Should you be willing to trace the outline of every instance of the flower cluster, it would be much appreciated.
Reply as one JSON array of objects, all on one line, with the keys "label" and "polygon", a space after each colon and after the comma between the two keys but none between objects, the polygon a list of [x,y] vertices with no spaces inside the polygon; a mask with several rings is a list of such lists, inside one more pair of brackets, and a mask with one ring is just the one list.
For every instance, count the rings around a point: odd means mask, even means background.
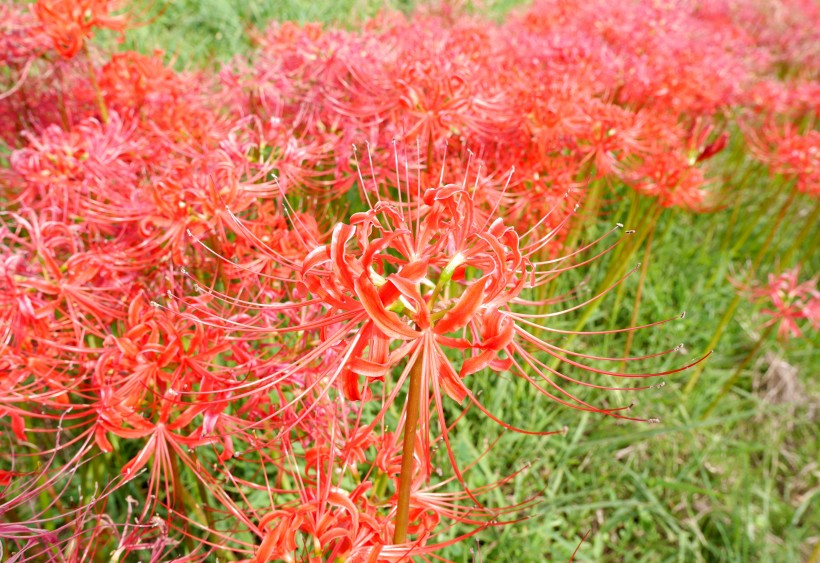
[{"label": "flower cluster", "polygon": [[800,282],[800,266],[778,275],[769,275],[767,284],[758,284],[746,289],[751,300],[765,304],[761,313],[771,318],[762,325],[764,327],[777,326],[777,338],[784,341],[792,338],[798,338],[804,336],[799,324],[803,321],[808,321],[808,325],[815,331],[820,329],[820,293],[817,289],[817,279],[812,279]]},{"label": "flower cluster", "polygon": [[[643,391],[704,358],[655,373],[639,364],[682,348],[626,357],[569,350],[568,339],[627,333],[664,324],[579,331],[555,322],[597,301],[636,270],[618,273],[596,292],[553,296],[548,290],[561,275],[591,263],[631,236],[612,224],[603,237],[576,244],[569,236],[594,185],[625,185],[661,206],[700,211],[709,203],[712,169],[729,142],[727,121],[740,114],[755,155],[811,197],[817,196],[817,136],[805,118],[816,110],[816,10],[795,1],[806,16],[773,28],[759,25],[764,9],[755,3],[631,3],[617,10],[605,2],[540,2],[500,25],[454,13],[382,14],[355,32],[277,22],[261,38],[249,61],[236,60],[214,75],[170,69],[163,53],[101,52],[90,41],[96,28],[124,34],[133,16],[119,2],[38,0],[28,8],[0,6],[0,140],[0,437],[0,544],[19,560],[211,560],[405,561],[438,557],[435,553],[488,527],[515,521],[531,503],[497,507],[485,500],[516,475],[474,487],[469,472],[481,459],[462,459],[451,441],[465,416],[485,416],[505,430],[544,435],[564,431],[535,422],[517,429],[483,402],[480,394],[501,377],[516,378],[558,405],[631,421],[657,421],[601,399],[596,390]],[[796,317],[816,319],[817,293],[804,284],[777,282],[774,311],[783,331],[794,334]]]}]

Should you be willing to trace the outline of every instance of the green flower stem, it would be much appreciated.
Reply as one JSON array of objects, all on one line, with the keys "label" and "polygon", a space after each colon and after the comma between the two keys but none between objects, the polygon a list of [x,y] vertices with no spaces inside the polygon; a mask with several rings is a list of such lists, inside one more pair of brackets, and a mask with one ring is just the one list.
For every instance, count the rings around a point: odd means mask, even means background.
[{"label": "green flower stem", "polygon": [[[173,508],[178,508],[181,504],[191,510],[200,519],[200,526],[205,519],[200,506],[195,502],[186,488],[182,483],[178,462],[176,456],[173,451],[169,451],[169,455],[172,474],[172,481],[173,485],[172,496]],[[185,544],[191,552],[195,551],[196,547],[194,539],[190,534],[186,534],[185,539]]]},{"label": "green flower stem", "polygon": [[807,563],[816,563],[820,562],[820,539],[815,544],[815,545],[810,555]]},{"label": "green flower stem", "polygon": [[780,190],[774,189],[762,203],[754,214],[752,219],[747,226],[736,240],[730,251],[730,256],[734,255],[740,250],[751,235],[755,228],[760,223],[760,219],[771,209],[780,193]]},{"label": "green flower stem", "polygon": [[582,233],[585,225],[595,224],[597,219],[604,187],[604,181],[600,179],[590,181],[590,185],[587,196],[579,210],[581,211],[572,223],[564,246],[571,249],[575,248]]},{"label": "green flower stem", "polygon": [[442,271],[429,301],[429,307],[432,309],[440,293],[449,283],[451,281],[457,267],[464,263],[465,261],[464,257],[460,254],[456,254]]},{"label": "green flower stem", "polygon": [[374,485],[371,491],[370,499],[373,504],[379,503],[384,496],[388,481],[388,477],[387,474],[380,471],[377,471],[375,479],[373,479]]},{"label": "green flower stem", "polygon": [[804,260],[808,258],[812,258],[816,256],[816,250],[820,245],[820,229],[818,229],[808,244],[807,244],[802,248],[798,261]]},{"label": "green flower stem", "polygon": [[615,253],[604,279],[599,287],[599,291],[608,287],[623,275],[627,271],[631,259],[644,242],[655,229],[659,218],[663,211],[662,207],[654,201],[650,202],[650,207],[642,213],[640,207],[640,196],[637,195],[624,224],[627,229],[638,223],[638,217],[642,215],[647,218],[638,230],[637,228],[633,236],[615,249]]},{"label": "green flower stem", "polygon": [[773,330],[775,325],[773,324],[768,326],[758,339],[755,345],[738,365],[732,375],[724,384],[716,396],[704,412],[700,416],[701,420],[705,420],[710,415],[720,402],[731,390],[742,375],[742,371],[756,355]]},{"label": "green flower stem", "polygon": [[[817,246],[812,244],[804,247],[803,244],[811,231],[817,229],[818,221],[820,218],[820,202],[816,202],[811,213],[806,220],[802,228],[787,251],[782,256],[780,260],[781,267],[786,267],[796,251],[803,248],[813,249]],[[820,230],[819,228],[817,233],[815,233],[815,239]]]},{"label": "green flower stem", "polygon": [[[766,254],[781,224],[785,218],[797,194],[797,190],[792,188],[786,201],[780,209],[769,233],[763,244],[754,258],[750,270],[750,274],[754,275],[754,272],[759,266]],[[741,295],[737,293],[727,308],[712,338],[706,348],[707,352],[715,349],[741,301]],[[701,361],[695,368],[684,390],[684,394],[690,393],[694,388],[699,378],[705,367],[706,363]]]},{"label": "green flower stem", "polygon": [[[588,181],[588,191],[579,208],[576,217],[570,221],[566,236],[562,244],[564,249],[575,249],[587,225],[596,224],[600,212],[601,204],[606,186],[603,179],[593,179]],[[539,287],[535,293],[535,300],[545,301],[555,294],[559,286],[557,278]],[[586,167],[578,174],[581,179],[594,175],[594,171],[590,168]],[[545,246],[537,254],[538,259],[549,259],[549,249]],[[537,314],[547,312],[548,305],[541,304],[536,310]]]}]

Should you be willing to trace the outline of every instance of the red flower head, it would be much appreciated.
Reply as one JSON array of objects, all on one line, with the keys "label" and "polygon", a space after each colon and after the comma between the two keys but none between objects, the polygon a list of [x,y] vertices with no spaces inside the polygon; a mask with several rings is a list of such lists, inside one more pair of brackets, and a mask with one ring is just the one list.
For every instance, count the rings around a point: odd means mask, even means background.
[{"label": "red flower head", "polygon": [[42,33],[42,28],[27,9],[12,4],[5,4],[0,7],[0,46],[0,60],[11,67],[22,66],[48,49],[50,45],[49,38]]},{"label": "red flower head", "polygon": [[110,29],[120,33],[126,29],[128,22],[124,15],[111,15],[110,12],[118,6],[109,0],[38,0],[31,9],[44,28],[44,32],[52,39],[55,48],[60,55],[66,58],[70,58],[77,54],[83,47],[84,41],[92,36],[94,27]]},{"label": "red flower head", "polygon": [[781,127],[769,124],[762,128],[760,134],[750,129],[746,132],[752,151],[758,159],[771,167],[772,171],[790,178],[794,178],[797,190],[815,198],[820,197],[820,132],[811,130],[801,134],[796,127],[789,125]]},{"label": "red flower head", "polygon": [[[227,309],[206,319],[195,313],[203,322],[259,334],[299,334],[299,341],[291,340],[290,354],[297,360],[258,379],[254,389],[271,389],[287,381],[299,379],[304,369],[320,365],[320,375],[307,384],[302,396],[318,392],[341,403],[377,401],[382,404],[377,414],[356,429],[355,436],[371,434],[384,421],[389,408],[409,385],[397,432],[405,431],[400,484],[408,488],[398,496],[411,494],[405,462],[412,459],[416,478],[429,479],[432,472],[431,436],[435,435],[435,420],[458,480],[466,487],[450,444],[443,397],[468,402],[504,428],[531,434],[562,432],[514,428],[494,415],[481,403],[467,378],[486,369],[498,373],[507,371],[529,382],[541,393],[565,406],[631,420],[657,421],[633,417],[625,412],[629,407],[597,407],[568,390],[565,385],[629,391],[649,388],[633,385],[612,387],[570,376],[560,365],[590,373],[633,381],[676,373],[689,365],[661,373],[627,373],[596,367],[597,363],[622,362],[624,358],[599,357],[565,350],[543,335],[567,335],[545,323],[548,319],[576,310],[600,296],[567,308],[553,307],[568,299],[532,301],[521,296],[550,282],[561,273],[592,261],[597,256],[578,262],[577,258],[601,239],[563,258],[538,260],[558,229],[543,231],[545,218],[523,233],[478,203],[477,193],[466,182],[425,189],[398,181],[399,192],[387,200],[376,185],[365,188],[370,208],[333,227],[329,243],[321,244],[304,230],[305,258],[298,264],[266,245],[237,219],[239,233],[256,243],[272,260],[292,267],[292,278],[280,276],[268,283],[291,285],[289,302],[251,307],[247,313],[236,310],[241,300],[206,291],[225,300]],[[558,308],[546,313],[525,313],[532,305]],[[654,355],[627,359],[639,360],[677,351],[673,348]],[[624,330],[581,333],[585,335],[630,331]],[[405,537],[397,533],[395,543],[403,543]],[[249,395],[249,382],[239,386]],[[416,434],[421,443],[413,445]]]},{"label": "red flower head", "polygon": [[769,274],[768,285],[751,289],[751,296],[762,301],[766,301],[768,306],[762,312],[771,317],[763,326],[771,326],[779,323],[777,333],[779,339],[786,340],[792,337],[803,337],[798,321],[807,320],[814,330],[820,329],[820,293],[817,289],[817,282],[816,278],[799,283],[800,266],[779,275]]}]

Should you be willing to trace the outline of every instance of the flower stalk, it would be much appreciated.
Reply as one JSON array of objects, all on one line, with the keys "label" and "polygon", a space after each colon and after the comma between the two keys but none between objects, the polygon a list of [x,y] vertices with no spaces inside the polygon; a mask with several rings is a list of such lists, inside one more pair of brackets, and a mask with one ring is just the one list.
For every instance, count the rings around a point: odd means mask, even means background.
[{"label": "flower stalk", "polygon": [[766,327],[765,331],[762,333],[753,347],[736,367],[732,374],[706,409],[701,415],[701,420],[705,420],[711,414],[721,401],[729,392],[740,378],[742,374],[742,371],[757,354],[769,336],[773,331],[776,325],[773,324]]},{"label": "flower stalk", "polygon": [[[759,267],[771,244],[778,230],[796,197],[798,190],[791,188],[787,199],[779,210],[771,229],[767,237],[754,258],[750,268],[750,274],[753,274],[755,270]],[[708,352],[715,349],[741,301],[741,296],[737,294],[727,308],[710,341],[706,348]],[[689,381],[684,390],[684,394],[689,394],[694,388],[706,365],[700,364],[693,371]]]},{"label": "flower stalk", "polygon": [[83,52],[85,56],[87,69],[89,80],[94,90],[96,100],[100,113],[100,117],[103,124],[107,124],[109,120],[109,116],[108,109],[103,96],[102,90],[97,79],[96,72],[92,63],[89,50],[86,43],[83,47]]},{"label": "flower stalk", "polygon": [[791,245],[781,257],[780,262],[780,267],[788,267],[791,259],[797,250],[802,249],[817,249],[815,243],[805,245],[805,242],[810,232],[816,229],[820,218],[820,202],[815,202],[812,210],[805,222],[802,228],[794,239]]},{"label": "flower stalk", "polygon": [[405,412],[405,422],[403,439],[401,468],[399,480],[394,536],[393,540],[395,544],[405,543],[407,539],[407,530],[409,522],[410,494],[414,471],[414,456],[416,433],[420,411],[422,392],[423,366],[423,354],[419,352],[410,371],[409,378],[409,387]]}]

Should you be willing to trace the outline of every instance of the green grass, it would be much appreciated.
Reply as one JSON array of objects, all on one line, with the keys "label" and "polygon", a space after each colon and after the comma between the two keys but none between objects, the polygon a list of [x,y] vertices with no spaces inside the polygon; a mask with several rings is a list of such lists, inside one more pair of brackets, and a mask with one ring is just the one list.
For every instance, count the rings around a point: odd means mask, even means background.
[{"label": "green grass", "polygon": [[[509,423],[539,429],[570,427],[567,436],[540,439],[507,433],[490,455],[471,472],[470,480],[493,481],[529,462],[532,466],[516,478],[514,485],[498,492],[494,502],[502,506],[538,495],[540,500],[528,519],[513,526],[483,531],[476,542],[453,547],[444,554],[456,561],[517,561],[568,560],[587,530],[592,531],[578,552],[577,561],[805,561],[820,538],[820,443],[818,439],[818,342],[804,339],[785,349],[773,341],[745,370],[736,387],[704,421],[700,417],[742,357],[754,344],[760,319],[751,305],[743,302],[692,394],[684,395],[687,373],[668,378],[666,387],[636,394],[636,415],[661,418],[659,425],[632,424],[570,411],[539,398],[522,381],[486,376],[484,397],[489,408]],[[632,350],[648,352],[686,343],[686,352],[677,361],[701,355],[735,292],[725,277],[739,274],[764,242],[774,214],[765,209],[759,222],[755,217],[763,196],[773,189],[764,179],[741,190],[728,209],[700,216],[667,209],[661,217],[653,247],[638,322],[648,322],[687,311],[686,320],[638,335]],[[263,27],[270,19],[318,20],[349,25],[376,12],[383,4],[370,0],[258,2],[231,3],[224,0],[155,4],[156,20],[130,34],[126,47],[148,50],[163,48],[184,68],[225,60],[249,47],[246,30]],[[624,283],[621,296],[610,294],[587,322],[588,327],[624,326],[630,320],[637,282],[637,275]],[[812,205],[806,198],[799,198],[762,263],[761,274],[771,272],[790,247]],[[472,412],[457,432],[455,447],[470,459],[497,436],[500,428]],[[804,391],[778,404],[761,382],[774,356],[795,368]],[[616,355],[625,347],[623,338],[573,340],[572,348]],[[803,261],[805,272],[818,272],[820,256],[806,247],[796,251],[790,262]],[[593,288],[608,268],[606,258],[573,278],[588,277]],[[596,396],[601,401],[626,404],[633,398],[625,393]],[[627,205],[608,210],[607,225],[626,217]],[[737,166],[736,149],[723,159],[726,170]],[[493,3],[498,13],[518,2]],[[392,2],[394,8],[407,9],[406,3]],[[639,262],[642,249],[629,260]],[[778,374],[789,377],[782,364]],[[816,240],[816,230],[806,240]]]}]

